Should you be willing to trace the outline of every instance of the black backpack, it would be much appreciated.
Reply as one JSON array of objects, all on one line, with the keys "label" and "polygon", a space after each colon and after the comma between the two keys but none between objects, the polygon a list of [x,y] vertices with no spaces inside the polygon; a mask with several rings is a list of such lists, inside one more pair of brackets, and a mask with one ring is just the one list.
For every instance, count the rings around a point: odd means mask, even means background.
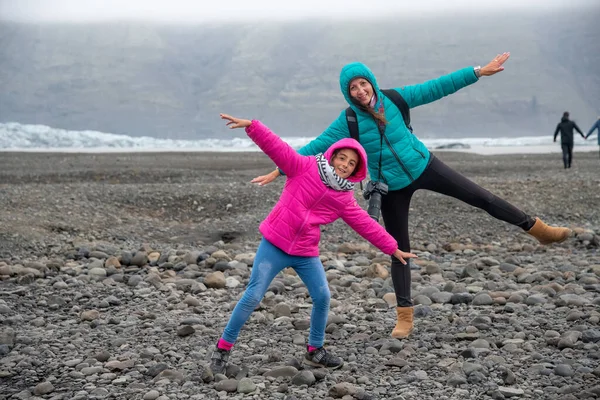
[{"label": "black backpack", "polygon": [[[403,117],[405,125],[409,130],[412,134],[413,130],[410,121],[410,113],[409,106],[401,95],[396,90],[392,89],[382,89],[381,92],[388,98],[393,102],[400,111]],[[346,108],[346,116],[350,137],[358,141],[359,141],[359,133],[357,120],[355,111],[350,107]]]}]

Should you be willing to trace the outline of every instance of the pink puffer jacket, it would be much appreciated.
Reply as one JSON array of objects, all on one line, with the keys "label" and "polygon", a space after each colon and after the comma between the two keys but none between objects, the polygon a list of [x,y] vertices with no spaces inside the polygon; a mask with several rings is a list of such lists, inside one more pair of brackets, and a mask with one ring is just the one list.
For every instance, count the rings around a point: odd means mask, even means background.
[{"label": "pink puffer jacket", "polygon": [[[321,181],[316,158],[312,156],[302,156],[259,121],[253,120],[251,125],[245,129],[248,135],[288,176],[279,200],[272,211],[260,225],[260,232],[268,241],[288,254],[299,256],[319,256],[320,225],[329,224],[340,217],[354,230],[386,254],[393,254],[398,247],[397,243],[380,224],[373,220],[359,205],[354,197],[354,191],[336,191],[328,187]],[[357,183],[366,177],[367,169],[367,158],[363,147],[354,139],[347,138],[334,143],[323,155],[330,161],[334,150],[342,148],[352,148],[359,154],[360,160],[357,171],[349,180]]]}]

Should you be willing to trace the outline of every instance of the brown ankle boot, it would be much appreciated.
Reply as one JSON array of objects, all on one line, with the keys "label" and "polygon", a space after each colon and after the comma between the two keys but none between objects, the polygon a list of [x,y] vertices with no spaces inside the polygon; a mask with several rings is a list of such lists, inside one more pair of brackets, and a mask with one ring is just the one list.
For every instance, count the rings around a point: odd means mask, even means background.
[{"label": "brown ankle boot", "polygon": [[560,243],[564,241],[571,236],[572,232],[569,228],[561,227],[555,227],[549,226],[542,221],[536,217],[536,221],[532,228],[526,232],[534,237],[543,245],[554,243]]},{"label": "brown ankle boot", "polygon": [[413,307],[396,307],[397,315],[397,323],[395,327],[392,332],[391,336],[395,338],[407,338],[411,333],[414,327],[413,322]]}]

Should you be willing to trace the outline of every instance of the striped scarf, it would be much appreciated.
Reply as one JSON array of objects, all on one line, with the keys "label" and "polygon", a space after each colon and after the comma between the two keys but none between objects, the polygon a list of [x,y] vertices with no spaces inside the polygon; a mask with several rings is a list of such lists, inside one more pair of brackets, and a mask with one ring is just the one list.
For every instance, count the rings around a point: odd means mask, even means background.
[{"label": "striped scarf", "polygon": [[354,189],[354,184],[346,179],[339,177],[335,172],[329,162],[322,153],[316,155],[318,168],[321,180],[325,185],[337,191],[350,191]]}]

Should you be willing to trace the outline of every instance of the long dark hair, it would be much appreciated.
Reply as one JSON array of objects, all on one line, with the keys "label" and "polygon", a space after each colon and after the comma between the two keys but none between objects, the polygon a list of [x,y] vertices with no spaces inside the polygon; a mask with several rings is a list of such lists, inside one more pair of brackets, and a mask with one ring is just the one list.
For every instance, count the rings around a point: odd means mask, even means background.
[{"label": "long dark hair", "polygon": [[361,107],[370,114],[375,120],[375,121],[380,123],[384,125],[387,125],[388,123],[385,117],[385,113],[380,113],[374,109],[369,106],[365,107]]},{"label": "long dark hair", "polygon": [[[389,124],[385,117],[385,114],[377,111],[369,106],[365,106],[359,103],[355,98],[350,95],[350,87],[348,87],[348,92],[349,96],[354,104],[363,111],[367,112],[373,117],[376,122],[385,125]],[[366,80],[371,86],[373,90],[375,96],[377,96],[376,90],[374,86],[370,80],[364,77],[358,77],[351,80],[349,84],[354,80],[358,78],[362,78]]]}]

